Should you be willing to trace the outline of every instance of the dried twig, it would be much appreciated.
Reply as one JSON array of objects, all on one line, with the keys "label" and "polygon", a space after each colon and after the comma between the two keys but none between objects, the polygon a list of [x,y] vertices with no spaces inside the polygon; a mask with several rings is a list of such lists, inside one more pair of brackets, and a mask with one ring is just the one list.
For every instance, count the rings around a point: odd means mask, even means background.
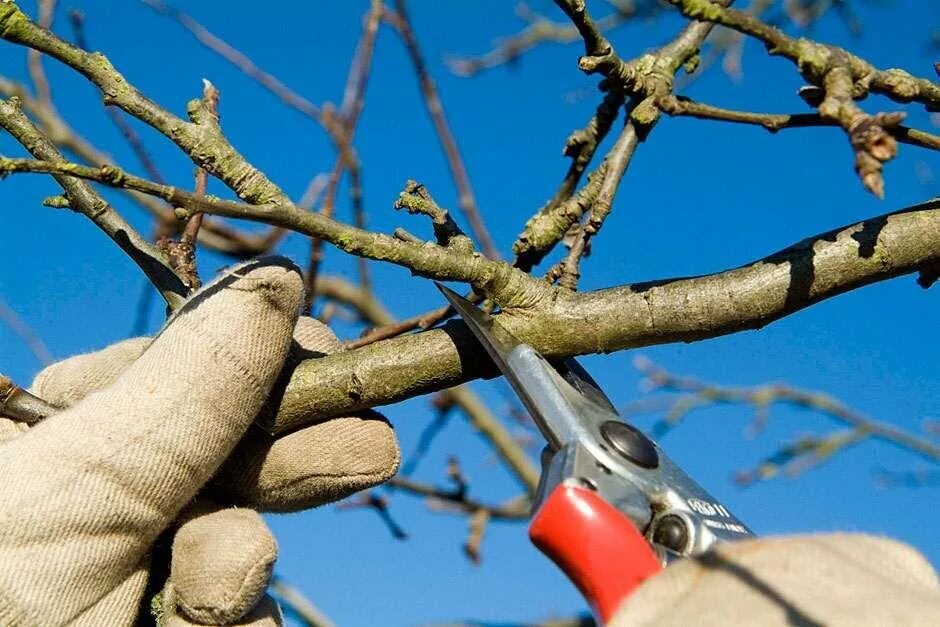
[{"label": "dried twig", "polygon": [[348,510],[366,508],[372,509],[377,513],[392,535],[397,540],[406,540],[409,534],[395,521],[390,512],[388,499],[370,490],[359,494],[351,498],[336,504],[336,509],[341,510]]}]

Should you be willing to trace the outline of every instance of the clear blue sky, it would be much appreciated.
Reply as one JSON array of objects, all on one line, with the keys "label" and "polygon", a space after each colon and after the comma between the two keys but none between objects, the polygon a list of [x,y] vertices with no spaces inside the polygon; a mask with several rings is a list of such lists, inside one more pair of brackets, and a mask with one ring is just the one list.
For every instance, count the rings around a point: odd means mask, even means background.
[{"label": "clear blue sky", "polygon": [[[792,130],[773,136],[759,129],[666,117],[636,154],[609,220],[584,267],[583,288],[717,271],[748,262],[813,234],[936,196],[940,165],[937,154],[906,146],[887,168],[887,199],[881,203],[862,189],[852,169],[852,153],[839,130]],[[528,543],[523,524],[492,524],[483,546],[483,566],[471,566],[460,552],[468,521],[427,511],[420,501],[400,494],[393,498],[393,515],[410,534],[408,542],[394,541],[371,511],[338,512],[332,507],[269,519],[282,547],[277,570],[343,625],[375,624],[408,625],[457,620],[524,621],[584,611],[580,596]],[[831,392],[867,415],[917,431],[926,417],[940,418],[937,317],[940,294],[905,277],[849,293],[756,331],[694,344],[643,349],[642,353],[671,370],[731,385],[780,381]],[[586,121],[595,103],[594,83],[577,69],[578,46],[543,46],[514,67],[497,69],[470,80],[452,76],[441,62],[446,54],[481,53],[497,38],[520,29],[509,2],[412,2],[413,19],[470,171],[482,213],[505,255],[526,218],[550,196],[568,164],[559,154],[566,134]],[[790,437],[835,426],[821,416],[780,408],[761,437],[744,435],[751,415],[746,408],[726,407],[701,412],[662,442],[673,457],[762,535],[848,529],[888,535],[912,543],[939,564],[937,487],[877,489],[871,477],[876,467],[904,470],[923,467],[923,461],[883,444],[865,443],[794,480],[782,479],[741,490],[730,482],[732,471],[751,466]],[[4,229],[0,295],[38,332],[58,358],[94,349],[129,335],[143,282],[138,270],[81,216],[42,207],[39,200],[58,191],[49,178],[16,176],[0,184]],[[207,76],[222,90],[222,121],[234,144],[292,195],[299,196],[311,176],[330,167],[334,159],[322,131],[196,43],[185,31],[134,2],[64,0],[60,5],[86,11],[88,39],[149,96],[181,115]],[[339,100],[366,3],[259,3],[235,1],[176,3],[313,101]],[[444,206],[455,206],[454,190],[401,45],[391,31],[382,30],[356,145],[364,165],[369,227],[388,232],[398,225],[424,235],[428,226],[390,209],[406,178],[420,179]],[[855,41],[835,16],[825,16],[812,35],[848,46],[882,67],[898,66],[929,77],[938,51],[929,49],[930,26],[940,23],[940,4],[915,0],[876,2],[853,0],[866,31]],[[743,80],[735,83],[719,70],[710,72],[685,93],[716,105],[777,112],[806,110],[795,92],[801,83],[788,61],[766,58],[759,45],[746,45]],[[418,479],[443,484],[447,455],[458,454],[470,479],[472,495],[494,502],[515,495],[516,487],[460,416],[453,417],[416,473]],[[70,122],[130,169],[139,168],[101,109],[97,92],[66,69],[51,62],[47,65],[59,107]],[[441,302],[433,286],[397,268],[372,264],[379,291],[396,315],[409,316]],[[617,403],[627,404],[641,395],[630,352],[584,360]],[[629,58],[665,40],[682,25],[679,17],[670,16],[630,25],[613,36],[620,54]],[[0,323],[0,370],[26,383],[39,364],[19,339]],[[431,415],[426,398],[386,408],[407,453]],[[192,165],[167,141],[139,126],[159,165],[175,184],[190,185]],[[508,387],[493,382],[473,384],[500,413],[508,413]],[[0,64],[11,77],[24,77],[24,51],[3,43]],[[355,265],[329,249],[325,270],[353,277]],[[294,235],[280,249],[300,261],[306,257],[306,242]],[[149,232],[145,215],[115,195],[120,210]],[[205,276],[227,261],[207,254],[199,259]],[[2,153],[21,156],[22,150],[5,137],[0,140]],[[533,7],[561,19],[552,2],[540,1]],[[911,125],[932,128],[925,113],[910,115]],[[871,99],[864,107],[896,108],[884,99]],[[64,10],[53,28],[68,34]]]}]

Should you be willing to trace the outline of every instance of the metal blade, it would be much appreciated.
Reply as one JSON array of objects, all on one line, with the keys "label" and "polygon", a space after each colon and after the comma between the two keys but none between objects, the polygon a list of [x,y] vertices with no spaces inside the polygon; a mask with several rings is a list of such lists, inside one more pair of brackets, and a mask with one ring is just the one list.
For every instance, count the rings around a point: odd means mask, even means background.
[{"label": "metal blade", "polygon": [[509,369],[506,359],[511,351],[523,343],[502,327],[493,317],[480,309],[471,302],[459,294],[439,283],[434,283],[451,304],[483,346],[501,371],[506,375]]},{"label": "metal blade", "polygon": [[586,372],[573,360],[566,360],[558,367],[549,362],[530,346],[517,339],[495,319],[458,294],[438,284],[439,288],[481,343],[517,394],[550,446],[555,450],[568,441],[578,437],[587,422],[600,421],[618,417],[609,401]]},{"label": "metal blade", "polygon": [[[524,344],[503,327],[491,316],[457,293],[439,283],[434,282],[488,352],[500,370],[511,379],[510,368],[505,359],[513,349]],[[613,404],[586,370],[573,357],[560,361],[555,361],[554,366],[565,380],[588,399],[613,413],[617,413]]]}]

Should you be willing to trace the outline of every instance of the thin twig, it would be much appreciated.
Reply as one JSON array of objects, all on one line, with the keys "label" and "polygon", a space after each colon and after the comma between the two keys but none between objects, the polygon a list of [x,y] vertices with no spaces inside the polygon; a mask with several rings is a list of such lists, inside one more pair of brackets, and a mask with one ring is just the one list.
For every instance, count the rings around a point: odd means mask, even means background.
[{"label": "thin twig", "polygon": [[395,521],[390,512],[388,499],[370,490],[336,504],[336,509],[341,511],[348,510],[366,508],[374,510],[377,513],[392,535],[397,540],[405,540],[409,537],[407,532]]},{"label": "thin twig", "polygon": [[540,262],[575,222],[579,221],[596,196],[605,166],[599,168],[589,182],[577,195],[573,195],[587,167],[593,158],[597,148],[607,135],[624,101],[624,94],[616,89],[607,92],[586,126],[571,133],[565,143],[563,154],[571,158],[571,164],[554,196],[529,220],[513,245],[513,251],[516,255],[515,266],[527,272]]},{"label": "thin twig", "polygon": [[[27,51],[27,59],[28,71],[36,93],[36,97],[40,102],[49,107],[53,107],[53,103],[49,83],[42,64],[42,55],[39,51],[31,49]],[[50,29],[53,21],[57,0],[38,0],[39,13],[38,24],[43,28]]]},{"label": "thin twig", "polygon": [[189,15],[159,0],[140,0],[158,13],[175,21],[191,33],[200,43],[232,64],[242,72],[282,100],[284,104],[325,125],[320,108],[281,82],[278,78],[262,69],[249,57],[210,31]]},{"label": "thin twig", "polygon": [[[501,38],[493,48],[485,53],[475,56],[458,56],[452,55],[446,58],[445,62],[453,73],[463,77],[471,77],[483,71],[505,65],[514,65],[528,52],[543,43],[569,44],[580,39],[580,34],[574,26],[553,21],[542,15],[534,13],[524,4],[519,4],[516,10],[518,16],[528,24],[521,32]],[[598,28],[603,32],[614,30],[635,16],[648,17],[661,10],[661,4],[657,2],[644,2],[639,8],[633,1],[612,1],[613,12],[598,20]]]},{"label": "thin twig", "polygon": [[10,307],[2,297],[0,297],[0,319],[21,339],[41,365],[45,366],[51,364],[55,359],[40,336]]},{"label": "thin twig", "polygon": [[[146,173],[152,180],[162,183],[166,183],[166,179],[162,174],[148,151],[139,135],[129,123],[121,111],[112,107],[105,107],[105,112],[119,130]],[[76,45],[86,51],[89,49],[86,39],[84,27],[85,17],[84,13],[76,9],[72,9],[68,13],[72,27]]]},{"label": "thin twig", "polygon": [[[218,105],[220,98],[219,92],[211,82],[204,78],[203,99],[208,114],[215,117],[217,124],[219,117]],[[181,242],[194,246],[202,223],[202,215],[197,214],[188,218],[181,237]],[[195,177],[195,196],[201,197],[206,195],[208,175],[205,169],[197,167]]]},{"label": "thin twig", "polygon": [[879,93],[901,103],[915,101],[923,103],[928,111],[940,110],[940,86],[927,79],[914,76],[900,69],[881,70],[864,60],[839,47],[823,44],[804,38],[793,38],[749,13],[727,8],[708,0],[668,0],[686,16],[707,23],[720,24],[761,41],[771,55],[780,55],[792,61],[802,77],[822,92],[807,91],[822,117],[834,122],[844,129],[855,154],[855,168],[865,188],[880,198],[884,197],[883,163],[893,158],[897,152],[897,143],[890,129],[898,125],[905,115],[899,112],[868,114],[855,103],[871,93]]},{"label": "thin twig", "polygon": [[580,228],[568,255],[563,263],[559,284],[568,289],[575,290],[580,276],[580,260],[588,248],[591,238],[598,233],[612,209],[614,197],[639,142],[639,133],[636,126],[632,120],[628,120],[611,150],[605,158],[604,174],[595,197],[591,205],[587,220]]},{"label": "thin twig", "polygon": [[[766,385],[749,388],[719,386],[702,382],[696,379],[675,376],[644,359],[636,360],[636,365],[654,388],[690,393],[699,397],[703,403],[746,403],[758,407],[765,407],[778,402],[817,410],[869,436],[918,454],[933,462],[940,462],[940,447],[928,440],[889,424],[872,420],[849,408],[830,395],[819,392],[807,391],[783,385]],[[685,413],[672,415],[673,426]],[[659,428],[656,433],[661,435],[663,431]]]},{"label": "thin twig", "polygon": [[[667,113],[674,116],[686,116],[709,120],[732,122],[760,126],[773,133],[786,129],[813,127],[840,126],[837,121],[825,118],[818,113],[776,114],[733,110],[701,103],[682,97],[669,96],[659,101],[661,108]],[[940,136],[898,124],[885,129],[900,142],[929,149],[940,150]]]},{"label": "thin twig", "polygon": [[467,541],[463,545],[464,552],[474,565],[479,565],[482,561],[482,542],[486,528],[491,516],[490,512],[485,509],[479,509],[472,514],[469,521],[469,533]]},{"label": "thin twig", "polygon": [[429,73],[420,49],[403,0],[395,0],[396,11],[394,16],[386,12],[386,19],[392,24],[399,34],[409,55],[423,95],[426,107],[444,151],[458,194],[458,206],[469,224],[474,237],[487,257],[493,260],[501,259],[498,251],[480,215],[467,171],[454,136],[444,113],[443,105],[435,84]]},{"label": "thin twig", "polygon": [[[344,171],[349,174],[349,194],[356,226],[365,229],[365,211],[363,205],[362,178],[361,164],[352,146],[353,139],[360,115],[364,107],[365,95],[379,25],[384,9],[383,0],[373,0],[365,16],[363,29],[348,74],[339,116],[339,123],[333,126],[341,129],[341,133],[334,133],[334,143],[339,154],[324,189],[321,213],[329,218],[334,215],[336,193]],[[309,314],[313,307],[316,296],[314,288],[323,257],[323,240],[314,236],[310,243],[310,256],[305,277],[305,298],[302,311]],[[360,282],[366,287],[370,284],[367,260],[360,258],[358,262]]]},{"label": "thin twig", "polygon": [[454,507],[454,511],[469,513],[480,511],[486,511],[493,520],[524,520],[530,517],[530,507],[527,501],[521,500],[513,500],[509,504],[499,505],[490,505],[479,502],[464,495],[456,495],[453,490],[443,489],[428,485],[400,476],[396,476],[389,480],[388,485],[398,490],[406,491],[416,495],[427,497]]},{"label": "thin twig", "polygon": [[268,589],[277,599],[280,605],[307,627],[333,627],[334,623],[301,592],[297,588],[286,583],[283,578],[274,575],[269,584]]},{"label": "thin twig", "polygon": [[[69,176],[53,176],[66,193],[69,206],[89,218],[135,261],[147,277],[158,289],[171,308],[179,307],[188,291],[184,282],[175,272],[164,255],[144,238],[109,204],[86,183]],[[52,164],[64,164],[64,159],[52,142],[42,134],[22,112],[16,99],[0,100],[0,124],[35,156]]]}]

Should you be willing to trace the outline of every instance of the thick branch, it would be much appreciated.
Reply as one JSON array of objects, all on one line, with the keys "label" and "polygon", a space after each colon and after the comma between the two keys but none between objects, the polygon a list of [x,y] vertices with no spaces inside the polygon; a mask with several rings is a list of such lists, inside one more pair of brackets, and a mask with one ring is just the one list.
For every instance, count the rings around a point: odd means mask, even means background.
[{"label": "thick branch", "polygon": [[[581,294],[554,291],[550,306],[543,310],[521,309],[500,316],[502,322],[521,338],[547,354],[565,356],[681,341],[692,341],[760,327],[813,304],[852,289],[914,271],[940,257],[940,198],[910,209],[879,217],[816,236],[747,266],[707,276],[646,283]],[[293,394],[285,399],[280,414],[288,423],[308,412],[312,403],[324,415],[335,415],[355,409],[391,403],[472,379],[496,374],[463,324],[451,323],[443,328],[383,341],[343,354],[305,362],[296,369],[291,387]]]},{"label": "thick branch", "polygon": [[[538,482],[539,472],[526,454],[500,420],[493,414],[473,391],[463,385],[442,392],[448,402],[452,402],[462,410],[470,423],[493,447],[497,454],[530,494],[534,494]],[[374,297],[371,292],[353,285],[337,277],[321,277],[316,283],[316,290],[321,296],[334,299],[354,307],[361,317],[374,325],[388,326],[394,322],[394,318]]]},{"label": "thick branch", "polygon": [[[631,285],[580,294],[549,286],[506,264],[431,244],[419,244],[357,229],[288,204],[257,206],[205,197],[147,181],[110,167],[94,168],[44,161],[1,159],[0,171],[48,172],[91,178],[111,185],[129,187],[161,196],[184,209],[271,223],[303,233],[317,235],[352,254],[402,265],[423,276],[471,283],[493,297],[502,308],[501,321],[519,337],[549,356],[566,356],[672,342],[698,340],[762,326],[815,303],[866,284],[917,271],[940,260],[940,198],[808,239],[750,265],[712,275]],[[443,329],[383,341],[346,353],[306,362],[294,372],[298,379],[280,414],[289,423],[316,405],[318,415],[331,415],[387,403],[451,386],[485,374],[486,361],[462,324],[449,324]]]}]

